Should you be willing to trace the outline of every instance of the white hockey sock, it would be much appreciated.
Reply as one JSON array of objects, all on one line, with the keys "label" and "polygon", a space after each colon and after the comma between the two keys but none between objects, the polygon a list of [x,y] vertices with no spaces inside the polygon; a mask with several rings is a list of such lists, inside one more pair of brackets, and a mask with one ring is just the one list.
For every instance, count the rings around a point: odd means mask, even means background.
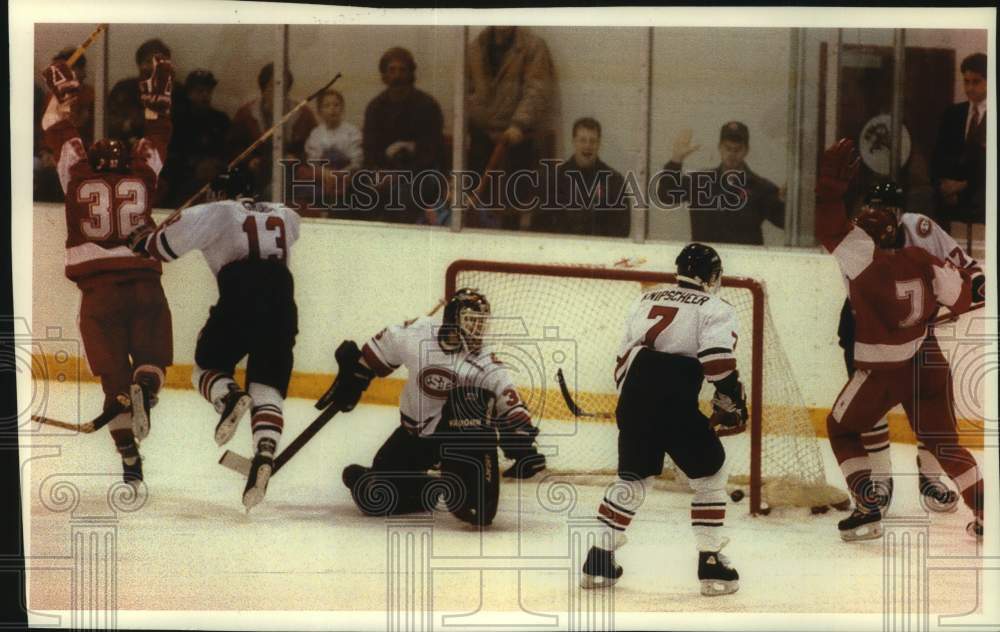
[{"label": "white hockey sock", "polygon": [[727,469],[724,465],[720,470],[711,476],[689,479],[694,495],[691,501],[691,523],[696,542],[697,550],[702,551],[717,552],[724,544],[723,530],[726,512],[727,495],[725,487],[728,477]]},{"label": "white hockey sock", "polygon": [[230,384],[236,384],[231,375],[218,371],[210,369],[206,369],[196,366],[192,372],[192,382],[194,386],[201,394],[204,398],[218,408],[218,403],[224,395],[228,392]]},{"label": "white hockey sock", "polygon": [[253,402],[251,426],[253,447],[255,452],[259,451],[262,439],[270,439],[273,443],[275,451],[280,440],[283,428],[283,420],[282,411],[283,399],[278,390],[270,386],[256,383],[251,383],[248,390]]},{"label": "white hockey sock", "polygon": [[651,478],[640,480],[630,480],[618,479],[609,486],[598,509],[598,520],[609,528],[608,538],[602,547],[613,551],[625,544],[627,540],[624,533],[644,500],[646,487]]},{"label": "white hockey sock", "polygon": [[917,464],[920,473],[929,478],[934,479],[938,479],[945,473],[940,463],[931,451],[927,449],[923,442],[918,440],[917,447]]},{"label": "white hockey sock", "polygon": [[888,424],[887,419],[883,418],[870,430],[861,434],[861,439],[868,454],[871,467],[871,478],[874,482],[885,483],[892,478],[892,466]]}]

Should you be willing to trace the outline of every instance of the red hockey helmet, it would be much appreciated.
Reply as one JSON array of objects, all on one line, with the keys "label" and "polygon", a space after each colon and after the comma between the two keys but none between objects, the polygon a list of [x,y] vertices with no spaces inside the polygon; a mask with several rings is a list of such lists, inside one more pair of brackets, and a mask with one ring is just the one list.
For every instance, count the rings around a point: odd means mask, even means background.
[{"label": "red hockey helmet", "polygon": [[853,220],[854,224],[872,238],[878,248],[887,249],[894,248],[897,240],[898,225],[896,215],[890,210],[884,207],[874,206],[863,206],[861,211]]},{"label": "red hockey helmet", "polygon": [[127,171],[129,167],[129,150],[125,143],[116,139],[101,139],[94,142],[88,151],[88,155],[91,166],[95,171]]}]

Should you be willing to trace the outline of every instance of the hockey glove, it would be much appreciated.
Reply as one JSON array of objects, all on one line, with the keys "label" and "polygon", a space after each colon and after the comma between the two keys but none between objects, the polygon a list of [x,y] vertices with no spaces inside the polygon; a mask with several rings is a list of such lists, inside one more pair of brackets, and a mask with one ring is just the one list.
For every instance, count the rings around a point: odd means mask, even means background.
[{"label": "hockey glove", "polygon": [[46,68],[43,72],[43,77],[48,88],[60,104],[65,103],[79,94],[80,87],[80,83],[77,79],[74,71],[63,61],[57,61]]},{"label": "hockey glove", "polygon": [[172,101],[172,90],[174,69],[171,61],[161,55],[153,55],[153,69],[149,77],[140,81],[140,101],[145,108],[161,115],[169,114]]},{"label": "hockey glove", "polygon": [[361,352],[356,343],[348,340],[341,343],[335,352],[335,357],[338,364],[338,373],[332,385],[322,397],[316,402],[315,407],[320,410],[325,409],[331,405],[335,405],[339,411],[346,412],[353,410],[375,375],[374,371],[360,363]]},{"label": "hockey glove", "polygon": [[145,224],[136,228],[128,237],[128,245],[131,250],[137,254],[143,256],[150,256],[147,247],[150,236],[155,232],[156,227],[152,224]]},{"label": "hockey glove", "polygon": [[546,468],[546,460],[543,454],[538,453],[534,441],[539,429],[529,423],[520,424],[515,428],[501,430],[499,437],[500,446],[506,457],[515,461],[503,474],[504,478],[528,479]]},{"label": "hockey glove", "polygon": [[978,274],[971,279],[971,305],[976,306],[985,302],[986,285],[984,274]]},{"label": "hockey glove", "polygon": [[733,372],[725,378],[715,383],[716,393],[712,400],[713,410],[711,421],[712,426],[720,425],[730,430],[738,430],[744,427],[749,417],[744,388],[739,379],[737,370]]},{"label": "hockey glove", "polygon": [[855,150],[854,143],[849,139],[844,138],[825,150],[820,163],[819,176],[817,180],[816,189],[817,196],[822,200],[841,200],[858,172],[860,164],[860,157]]}]

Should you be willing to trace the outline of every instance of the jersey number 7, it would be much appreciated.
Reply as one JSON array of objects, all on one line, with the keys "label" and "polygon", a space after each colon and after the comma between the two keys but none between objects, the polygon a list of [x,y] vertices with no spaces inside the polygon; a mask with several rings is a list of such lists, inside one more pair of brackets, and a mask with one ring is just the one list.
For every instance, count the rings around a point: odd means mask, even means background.
[{"label": "jersey number 7", "polygon": [[[258,260],[263,259],[262,255],[266,255],[266,259],[272,261],[284,261],[287,257],[287,249],[285,227],[282,217],[270,216],[263,222],[263,232],[255,216],[248,216],[242,225],[243,231],[247,234],[249,250],[249,258]],[[270,233],[276,233],[273,237],[262,240],[262,237],[270,237]]]},{"label": "jersey number 7", "polygon": [[651,349],[655,348],[655,342],[657,337],[668,327],[675,317],[678,311],[677,307],[653,306],[647,316],[647,319],[659,319],[647,331],[643,341],[643,345]]}]

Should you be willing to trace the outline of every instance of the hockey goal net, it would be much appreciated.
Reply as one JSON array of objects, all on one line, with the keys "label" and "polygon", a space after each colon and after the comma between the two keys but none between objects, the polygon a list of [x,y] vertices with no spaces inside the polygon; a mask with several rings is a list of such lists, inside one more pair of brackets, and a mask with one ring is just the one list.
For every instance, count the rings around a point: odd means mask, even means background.
[{"label": "hockey goal net", "polygon": [[[511,373],[522,397],[540,427],[539,443],[547,454],[551,472],[587,477],[606,483],[617,471],[617,431],[613,414],[617,400],[613,371],[628,307],[642,290],[676,280],[673,274],[640,270],[459,260],[452,263],[446,272],[446,297],[462,286],[481,290],[491,303],[492,316],[488,332],[489,342]],[[731,489],[738,488],[748,495],[751,513],[765,513],[777,506],[824,507],[845,502],[846,493],[827,484],[816,433],[767,310],[765,288],[756,280],[724,276],[720,296],[735,307],[740,325],[736,362],[748,394],[751,417],[748,431],[724,438]],[[657,485],[687,488],[683,475],[674,470],[669,462]],[[584,416],[574,415],[560,391],[556,376],[561,369],[572,400]],[[709,413],[712,389],[706,382],[700,396],[704,412]],[[664,423],[669,423],[669,411],[665,413]]]}]

